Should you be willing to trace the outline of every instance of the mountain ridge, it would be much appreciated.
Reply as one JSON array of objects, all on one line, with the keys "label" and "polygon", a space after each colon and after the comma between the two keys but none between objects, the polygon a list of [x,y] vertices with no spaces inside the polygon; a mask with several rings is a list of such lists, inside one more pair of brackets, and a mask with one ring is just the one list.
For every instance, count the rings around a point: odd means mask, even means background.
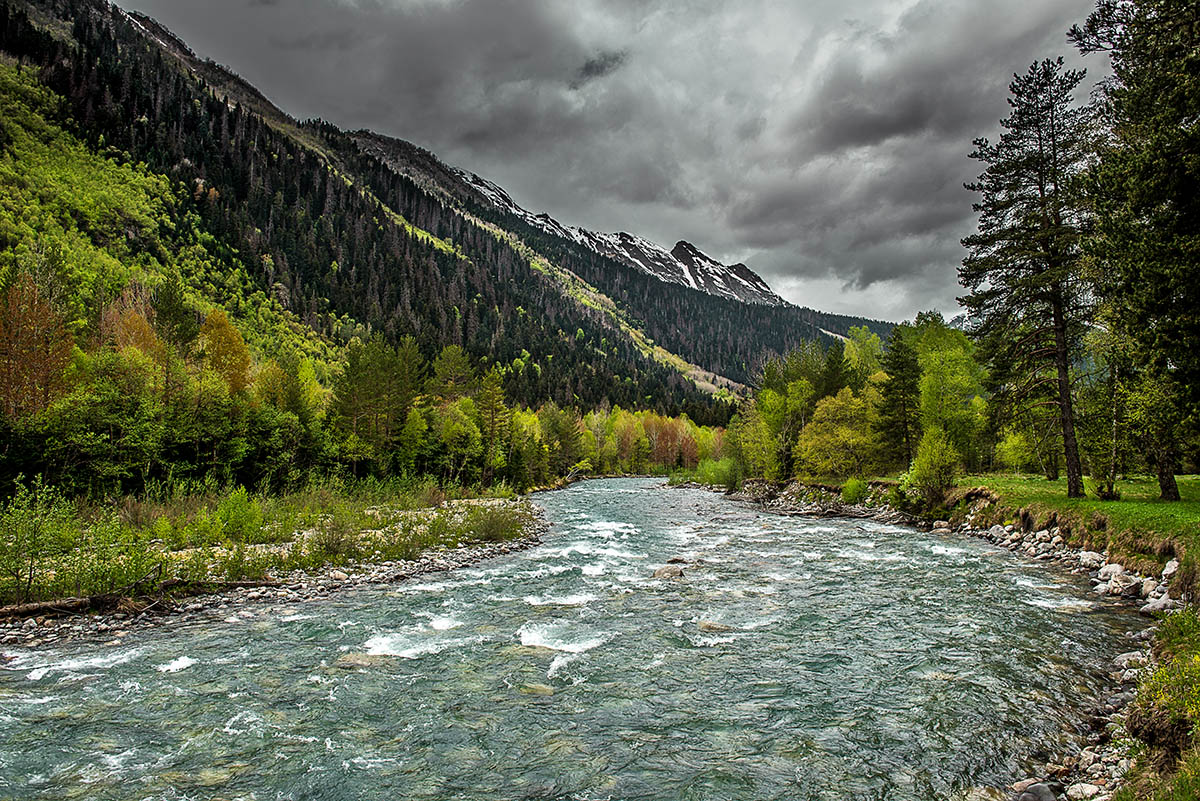
[{"label": "mountain ridge", "polygon": [[[632,264],[596,233],[591,238],[554,220],[499,201],[428,150],[394,137],[362,131],[349,132],[318,120],[298,122],[229,68],[200,58],[178,36],[148,17],[122,11],[102,0],[3,0],[0,46],[41,71],[42,81],[67,99],[82,134],[97,147],[132,163],[141,162],[187,187],[189,202],[259,288],[333,345],[374,333],[393,339],[411,332],[428,354],[447,344],[460,344],[478,359],[509,366],[505,387],[517,400],[591,405],[608,402],[701,412],[699,394],[740,393],[752,381],[761,360],[812,339],[828,341],[858,324],[885,334],[891,324],[775,303],[753,303],[692,286],[707,269],[737,287],[762,281],[747,268],[721,265],[685,242],[669,250],[626,234],[628,241],[684,266],[674,283]],[[22,9],[47,22],[29,29],[10,13]]]}]

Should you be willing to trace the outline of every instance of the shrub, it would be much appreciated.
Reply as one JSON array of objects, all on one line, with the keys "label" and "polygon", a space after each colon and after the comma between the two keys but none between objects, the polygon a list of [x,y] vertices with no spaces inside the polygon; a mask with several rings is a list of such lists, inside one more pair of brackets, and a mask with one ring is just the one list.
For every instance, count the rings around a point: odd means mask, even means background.
[{"label": "shrub", "polygon": [[31,487],[19,482],[12,498],[0,511],[0,597],[6,603],[20,603],[29,601],[41,594],[43,582],[54,574],[53,560],[58,557],[79,538],[80,524],[74,509],[55,489],[44,484],[40,476]]},{"label": "shrub", "polygon": [[959,456],[942,428],[934,426],[926,430],[918,447],[918,451],[906,479],[905,491],[910,497],[914,495],[929,509],[936,508],[944,502],[946,494],[956,484]]},{"label": "shrub", "polygon": [[260,503],[243,487],[238,487],[222,499],[217,506],[216,517],[225,536],[234,541],[250,543],[258,542],[262,538],[264,517]]},{"label": "shrub", "polygon": [[858,478],[851,478],[844,483],[841,493],[841,498],[844,503],[853,505],[859,503],[866,497],[868,489],[867,483],[863,480]]},{"label": "shrub", "polygon": [[702,459],[696,470],[696,481],[700,484],[722,486],[728,491],[736,491],[741,484],[742,472],[740,463],[732,457],[726,457],[716,461],[709,459]]}]

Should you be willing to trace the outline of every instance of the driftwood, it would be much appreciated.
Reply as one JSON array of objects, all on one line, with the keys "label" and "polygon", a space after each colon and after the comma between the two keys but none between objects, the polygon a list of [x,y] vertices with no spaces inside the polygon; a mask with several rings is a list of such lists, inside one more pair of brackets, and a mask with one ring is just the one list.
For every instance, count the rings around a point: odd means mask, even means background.
[{"label": "driftwood", "polygon": [[0,619],[19,619],[46,615],[51,616],[79,613],[112,608],[124,601],[158,596],[153,604],[161,602],[165,593],[182,589],[203,591],[280,586],[279,582],[271,580],[243,581],[189,580],[174,577],[160,582],[149,592],[135,594],[128,592],[145,582],[156,571],[152,570],[140,579],[114,592],[84,597],[65,598],[5,606],[0,606]]}]

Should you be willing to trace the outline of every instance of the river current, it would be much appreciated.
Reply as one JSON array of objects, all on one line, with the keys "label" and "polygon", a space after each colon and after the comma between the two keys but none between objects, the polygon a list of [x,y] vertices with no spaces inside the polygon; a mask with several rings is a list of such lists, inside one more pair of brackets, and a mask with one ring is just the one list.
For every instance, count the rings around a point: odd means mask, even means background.
[{"label": "river current", "polygon": [[[297,801],[305,799],[954,799],[973,786],[1008,784],[1069,743],[1081,709],[1104,685],[1104,668],[1126,644],[1132,616],[1096,601],[1085,577],[1070,576],[973,539],[868,522],[777,517],[700,490],[666,489],[655,479],[596,480],[536,496],[553,525],[541,547],[458,571],[300,604],[248,606],[232,616],[132,632],[123,642],[6,652],[15,659],[0,668],[0,798]],[[686,559],[683,579],[653,579],[652,573],[672,556]]]}]

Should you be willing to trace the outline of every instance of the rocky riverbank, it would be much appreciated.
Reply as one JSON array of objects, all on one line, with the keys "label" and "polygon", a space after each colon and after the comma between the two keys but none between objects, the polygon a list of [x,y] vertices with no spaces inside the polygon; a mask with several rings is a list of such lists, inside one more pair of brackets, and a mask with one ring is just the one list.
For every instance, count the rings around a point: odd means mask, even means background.
[{"label": "rocky riverbank", "polygon": [[254,605],[300,603],[332,596],[336,593],[378,585],[394,584],[429,574],[462,568],[490,559],[525,550],[540,544],[548,525],[538,506],[538,514],[522,535],[512,540],[429,550],[414,560],[385,561],[327,568],[314,573],[295,571],[249,586],[175,600],[169,598],[140,608],[131,603],[128,609],[102,614],[72,614],[0,621],[0,644],[25,648],[47,647],[75,640],[97,640],[111,645],[144,628],[207,619],[222,619],[234,616],[253,617],[255,613],[249,608]]},{"label": "rocky riverbank", "polygon": [[[968,501],[962,521],[956,527],[946,520],[926,522],[887,505],[882,487],[872,487],[861,504],[845,504],[834,487],[806,485],[794,481],[781,487],[766,481],[747,481],[738,492],[728,494],[731,499],[755,505],[776,514],[819,517],[848,517],[892,524],[911,525],[937,536],[971,536],[1072,573],[1090,575],[1096,596],[1135,607],[1148,618],[1146,627],[1133,635],[1143,648],[1116,656],[1110,671],[1111,684],[1090,709],[1080,710],[1090,723],[1090,730],[1077,753],[1064,754],[1046,764],[1040,774],[1017,782],[996,795],[1024,801],[1058,801],[1062,799],[1108,801],[1131,766],[1133,740],[1125,726],[1126,714],[1135,697],[1137,680],[1153,663],[1151,647],[1155,627],[1150,617],[1184,606],[1170,595],[1170,582],[1179,570],[1179,562],[1171,559],[1157,576],[1140,575],[1109,559],[1108,553],[1072,548],[1060,528],[1033,529],[1018,525],[986,525],[984,511],[995,499],[983,497]],[[703,487],[712,491],[726,492],[723,487]]]}]

